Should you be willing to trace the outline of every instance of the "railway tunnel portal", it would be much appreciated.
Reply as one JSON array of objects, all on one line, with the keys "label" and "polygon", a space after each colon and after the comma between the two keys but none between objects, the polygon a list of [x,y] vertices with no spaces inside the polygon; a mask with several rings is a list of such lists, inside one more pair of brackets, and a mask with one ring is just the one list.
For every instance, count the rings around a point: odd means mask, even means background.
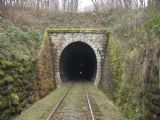
[{"label": "railway tunnel portal", "polygon": [[98,86],[100,82],[103,70],[103,66],[104,60],[106,56],[106,52],[108,43],[108,38],[109,36],[106,30],[93,30],[95,29],[89,30],[84,29],[82,30],[75,29],[77,30],[70,29],[56,30],[50,29],[45,32],[44,37],[41,44],[41,48],[39,54],[38,53],[37,63],[38,85],[40,89],[45,93],[42,94],[46,94],[48,90],[49,90],[57,86],[60,86],[64,81],[71,80],[88,80],[93,81],[94,85]]}]

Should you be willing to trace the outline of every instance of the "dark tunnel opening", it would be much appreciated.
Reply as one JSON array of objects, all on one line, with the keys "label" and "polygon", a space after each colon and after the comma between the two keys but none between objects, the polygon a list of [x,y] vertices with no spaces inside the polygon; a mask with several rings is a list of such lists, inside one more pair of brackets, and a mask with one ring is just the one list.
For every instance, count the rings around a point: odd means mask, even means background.
[{"label": "dark tunnel opening", "polygon": [[73,80],[75,81],[80,80],[85,80],[89,81],[94,80],[96,75],[97,69],[97,61],[96,56],[94,51],[88,44],[81,42],[76,42],[72,43],[66,47],[65,48],[62,53],[60,57],[60,76],[62,80],[62,81]]}]

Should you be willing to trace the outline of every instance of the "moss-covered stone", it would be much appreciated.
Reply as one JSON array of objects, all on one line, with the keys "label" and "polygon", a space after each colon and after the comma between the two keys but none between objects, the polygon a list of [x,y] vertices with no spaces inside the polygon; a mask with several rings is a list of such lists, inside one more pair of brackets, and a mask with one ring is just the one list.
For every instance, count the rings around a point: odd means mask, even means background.
[{"label": "moss-covered stone", "polygon": [[8,106],[6,101],[4,100],[0,100],[0,110],[2,110]]},{"label": "moss-covered stone", "polygon": [[15,80],[11,77],[13,76],[7,76],[3,79],[5,84],[11,83]]},{"label": "moss-covered stone", "polygon": [[0,79],[2,79],[5,75],[4,71],[0,70]]},{"label": "moss-covered stone", "polygon": [[136,64],[134,60],[139,54],[137,53],[139,53],[137,49],[134,49],[126,54],[126,53],[120,45],[120,42],[116,40],[115,39],[112,35],[110,38],[109,44],[109,48],[108,52],[109,56],[109,60],[111,75],[112,82],[113,88],[113,96],[115,104],[117,104],[124,115],[127,119],[128,120],[138,119],[137,118],[139,114],[136,113],[139,111],[138,102],[139,101],[137,97],[139,93],[140,89],[136,87],[140,87],[140,82],[138,79],[139,77],[137,73],[139,69],[138,68],[136,65],[132,65],[135,63]]},{"label": "moss-covered stone", "polygon": [[84,28],[78,29],[73,28],[67,29],[56,29],[51,28],[47,29],[47,32],[50,33],[105,33],[108,31],[104,29],[82,29]]},{"label": "moss-covered stone", "polygon": [[[125,51],[119,46],[118,41],[115,41],[111,38],[109,46],[109,50],[112,78],[114,84],[113,84],[115,88],[114,91],[115,103],[120,106],[121,111],[122,111],[128,120],[134,120],[132,119],[141,120],[156,120],[160,119],[160,101],[160,96],[158,80],[159,78],[159,71],[160,69],[158,65],[158,59],[156,53],[156,49],[154,45],[151,49],[145,49],[144,53],[140,53],[138,49],[133,49],[127,52]],[[117,52],[118,50],[119,48],[121,52]],[[123,59],[120,58],[123,57]]]},{"label": "moss-covered stone", "polygon": [[10,70],[15,68],[17,66],[15,64],[9,61],[2,60],[4,61],[1,62],[1,66],[3,70]]},{"label": "moss-covered stone", "polygon": [[[3,59],[1,60],[0,61],[0,96],[1,94],[0,103],[0,119],[4,120],[5,119],[10,119],[10,117],[16,113],[16,109],[18,109],[19,104],[29,97],[31,94],[31,92],[33,96],[34,90],[35,89],[34,87],[35,81],[34,83],[34,78],[32,78],[33,74],[35,74],[34,71],[35,69],[33,64],[35,64],[32,60],[28,59],[27,60],[23,59],[15,59],[14,61]],[[34,97],[33,100],[34,102]]]},{"label": "moss-covered stone", "polygon": [[19,98],[17,94],[13,93],[10,95],[10,100],[11,104],[16,105],[20,104],[19,103]]},{"label": "moss-covered stone", "polygon": [[5,82],[4,79],[0,79],[0,86],[2,87]]}]

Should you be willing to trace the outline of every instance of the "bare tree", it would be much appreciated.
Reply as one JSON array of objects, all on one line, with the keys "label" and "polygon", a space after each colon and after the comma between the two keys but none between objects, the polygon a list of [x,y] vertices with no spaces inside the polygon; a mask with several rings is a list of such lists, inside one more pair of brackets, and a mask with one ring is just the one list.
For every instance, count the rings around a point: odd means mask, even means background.
[{"label": "bare tree", "polygon": [[66,12],[67,1],[69,0],[62,0],[62,4],[63,12]]},{"label": "bare tree", "polygon": [[155,5],[158,11],[159,13],[160,11],[160,0],[155,0]]},{"label": "bare tree", "polygon": [[79,0],[62,0],[62,6],[63,12],[77,12],[78,10],[78,4]]},{"label": "bare tree", "polygon": [[96,11],[99,11],[98,7],[99,9],[98,4],[98,0],[91,0]]}]

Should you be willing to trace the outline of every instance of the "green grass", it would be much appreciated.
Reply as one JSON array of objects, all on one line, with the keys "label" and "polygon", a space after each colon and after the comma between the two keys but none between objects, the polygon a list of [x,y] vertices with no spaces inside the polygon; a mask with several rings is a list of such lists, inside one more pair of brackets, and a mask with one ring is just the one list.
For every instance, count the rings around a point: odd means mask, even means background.
[{"label": "green grass", "polygon": [[2,18],[1,17],[2,25],[0,29],[0,44],[1,52],[0,56],[1,58],[10,57],[14,55],[15,56],[19,58],[28,58],[35,55],[37,49],[42,35],[40,30],[37,30],[30,27],[24,26],[23,26],[20,28],[15,26],[9,22]]},{"label": "green grass", "polygon": [[52,107],[56,105],[61,98],[65,93],[68,88],[69,88],[70,84],[65,84],[65,85],[57,89],[53,92],[48,95],[44,98],[38,101],[33,105],[29,108],[23,112],[22,111],[21,115],[17,116],[14,120],[42,120],[46,119],[49,113],[52,109]]}]

